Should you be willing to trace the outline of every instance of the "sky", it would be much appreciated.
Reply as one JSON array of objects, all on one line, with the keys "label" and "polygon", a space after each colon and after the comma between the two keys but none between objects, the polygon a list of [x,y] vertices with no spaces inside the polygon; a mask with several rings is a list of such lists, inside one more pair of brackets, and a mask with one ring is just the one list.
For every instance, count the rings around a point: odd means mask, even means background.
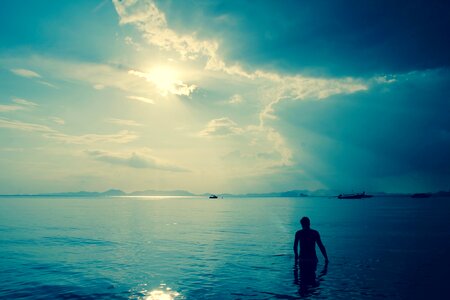
[{"label": "sky", "polygon": [[0,194],[76,191],[100,191],[115,188],[127,191],[185,189],[193,192],[234,193],[281,191],[296,189],[325,189],[343,192],[360,191],[410,192],[450,190],[450,4],[446,1],[321,1],[219,1],[83,0],[75,1],[3,1],[0,13]]}]

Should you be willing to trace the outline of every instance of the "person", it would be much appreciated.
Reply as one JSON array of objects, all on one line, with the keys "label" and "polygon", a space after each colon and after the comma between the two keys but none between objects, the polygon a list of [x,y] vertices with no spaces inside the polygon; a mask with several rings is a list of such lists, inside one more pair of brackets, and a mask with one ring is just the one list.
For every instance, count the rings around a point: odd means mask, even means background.
[{"label": "person", "polygon": [[[295,235],[294,248],[293,246],[295,257],[295,262],[299,261],[301,264],[304,263],[316,265],[318,261],[315,248],[316,242],[325,260],[326,265],[329,262],[325,247],[322,242],[318,231],[314,230],[310,228],[310,219],[307,217],[303,217],[300,221],[302,229],[297,231]],[[300,243],[300,253],[298,253],[298,246]]]}]

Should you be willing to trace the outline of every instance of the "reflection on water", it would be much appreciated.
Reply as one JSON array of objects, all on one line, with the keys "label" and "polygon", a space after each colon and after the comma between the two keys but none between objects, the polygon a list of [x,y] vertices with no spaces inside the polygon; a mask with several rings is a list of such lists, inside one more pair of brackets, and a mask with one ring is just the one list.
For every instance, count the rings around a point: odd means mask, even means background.
[{"label": "reflection on water", "polygon": [[[324,198],[220,199],[215,200],[190,198],[148,201],[143,198],[16,198],[0,198],[0,299],[140,299],[171,299],[176,300],[231,299],[254,300],[283,299],[362,299],[366,300],[391,299],[450,299],[450,292],[446,273],[450,264],[450,219],[448,213],[450,206],[448,199],[436,199],[425,203],[423,199],[376,197],[363,201],[344,201]],[[299,226],[298,218],[308,214],[329,250],[331,263],[328,269],[321,263],[316,267],[310,268],[299,266],[293,269],[292,241]]]},{"label": "reflection on water", "polygon": [[180,296],[180,294],[176,292],[168,290],[158,290],[158,289],[150,292],[148,296],[145,297],[145,300],[172,300],[177,299],[178,296]]},{"label": "reflection on water", "polygon": [[[181,294],[177,292],[172,290],[171,288],[166,286],[165,284],[161,284],[158,288],[151,290],[150,291],[145,288],[141,288],[139,292],[137,293],[139,296],[132,296],[128,299],[150,300],[177,300],[184,299]],[[146,287],[146,284],[142,285]]]},{"label": "reflection on water", "polygon": [[320,291],[319,287],[321,282],[328,271],[328,264],[326,263],[318,276],[316,278],[317,263],[316,261],[308,260],[304,260],[299,263],[295,263],[293,271],[294,277],[294,284],[298,286],[298,292],[301,297],[307,297],[311,295],[319,295]]}]

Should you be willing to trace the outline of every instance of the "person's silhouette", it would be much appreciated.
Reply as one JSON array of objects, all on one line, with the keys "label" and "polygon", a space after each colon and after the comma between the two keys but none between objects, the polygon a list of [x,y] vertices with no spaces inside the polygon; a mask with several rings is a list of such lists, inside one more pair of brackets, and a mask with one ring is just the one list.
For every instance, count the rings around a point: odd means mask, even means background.
[{"label": "person's silhouette", "polygon": [[324,264],[323,269],[317,277],[316,272],[317,263],[313,262],[305,262],[300,264],[300,269],[297,263],[295,263],[293,271],[294,271],[294,284],[298,286],[298,292],[301,297],[307,297],[315,293],[317,294],[319,291],[318,289],[323,278],[327,274],[328,268],[328,264]]},{"label": "person's silhouette", "polygon": [[[315,248],[316,242],[325,260],[326,265],[329,262],[326,250],[322,242],[318,231],[314,230],[310,228],[310,219],[307,217],[303,217],[300,221],[302,229],[297,231],[295,235],[294,248],[293,246],[295,257],[295,262],[299,261],[300,265],[305,264],[317,264],[318,259],[316,253]],[[298,246],[300,243],[300,253],[298,253]]]}]

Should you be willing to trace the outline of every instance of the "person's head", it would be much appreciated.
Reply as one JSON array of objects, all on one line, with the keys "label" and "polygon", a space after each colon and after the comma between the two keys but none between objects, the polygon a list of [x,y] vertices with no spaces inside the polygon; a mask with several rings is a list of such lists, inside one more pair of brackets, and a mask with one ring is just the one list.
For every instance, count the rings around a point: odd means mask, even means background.
[{"label": "person's head", "polygon": [[311,228],[310,227],[310,219],[307,217],[303,217],[300,221],[302,228],[307,229]]}]

